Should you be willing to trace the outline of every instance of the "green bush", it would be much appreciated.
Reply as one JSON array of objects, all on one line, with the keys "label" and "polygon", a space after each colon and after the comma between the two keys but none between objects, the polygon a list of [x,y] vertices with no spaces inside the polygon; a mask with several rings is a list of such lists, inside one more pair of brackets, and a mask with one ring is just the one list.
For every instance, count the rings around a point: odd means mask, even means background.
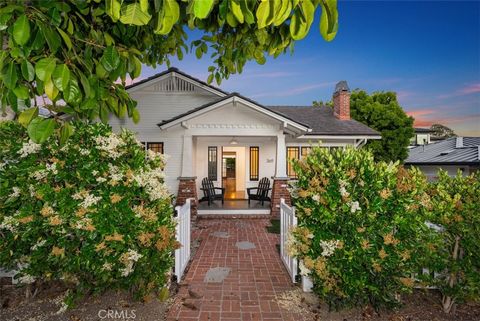
[{"label": "green bush", "polygon": [[423,238],[429,231],[424,218],[419,213],[419,206],[430,206],[430,200],[425,191],[427,184],[424,175],[416,169],[407,170],[395,163],[375,162],[371,153],[365,150],[341,149],[331,151],[315,147],[306,158],[293,163],[299,180],[292,188],[293,200],[298,216],[298,227],[293,230],[289,245],[290,255],[295,255],[301,260],[300,267],[301,273],[310,276],[314,284],[314,291],[332,307],[337,308],[347,306],[371,304],[374,308],[395,306],[399,303],[401,293],[411,291],[414,284],[413,276],[424,257]]},{"label": "green bush", "polygon": [[171,253],[176,246],[171,198],[164,183],[164,161],[162,155],[150,151],[147,153],[131,132],[126,131],[116,135],[108,125],[75,123],[75,131],[66,144],[62,146],[53,137],[40,145],[29,141],[26,130],[17,123],[5,122],[0,125],[0,266],[20,271],[19,278],[20,283],[31,283],[39,281],[62,280],[75,284],[80,293],[104,290],[108,288],[124,288],[132,290],[140,296],[164,286],[168,280],[173,261]]},{"label": "green bush", "polygon": [[436,275],[429,274],[429,276],[437,276],[427,281],[439,288],[443,295],[443,307],[445,312],[449,313],[456,302],[465,300],[478,299],[480,294],[480,171],[465,177],[459,172],[456,177],[449,177],[446,171],[439,171],[438,180],[432,183],[429,192],[431,199],[431,207],[427,208],[430,222],[435,224],[440,231],[434,234],[434,239],[430,241],[431,256],[426,267],[431,271],[436,271]]}]

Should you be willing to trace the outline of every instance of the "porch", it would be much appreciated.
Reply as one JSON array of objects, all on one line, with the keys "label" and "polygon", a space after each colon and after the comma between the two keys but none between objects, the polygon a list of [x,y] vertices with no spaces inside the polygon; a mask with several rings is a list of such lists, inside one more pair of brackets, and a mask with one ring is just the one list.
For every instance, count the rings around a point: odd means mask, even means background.
[{"label": "porch", "polygon": [[248,200],[242,199],[228,200],[228,199],[224,201],[223,205],[221,201],[212,202],[209,207],[208,202],[204,201],[199,203],[197,209],[197,215],[236,215],[241,214],[262,215],[266,215],[270,214],[270,202],[264,202],[263,206],[260,202],[256,201],[252,201],[248,205]]}]

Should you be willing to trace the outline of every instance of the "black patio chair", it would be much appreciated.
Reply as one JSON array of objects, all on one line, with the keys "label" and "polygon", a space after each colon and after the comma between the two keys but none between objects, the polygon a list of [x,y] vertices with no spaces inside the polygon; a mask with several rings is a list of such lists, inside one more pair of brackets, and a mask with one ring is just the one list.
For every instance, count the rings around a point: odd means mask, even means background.
[{"label": "black patio chair", "polygon": [[[208,206],[210,206],[213,201],[217,200],[221,200],[223,205],[224,204],[224,200],[225,188],[215,187],[212,180],[208,178],[204,178],[202,181],[202,185],[201,189],[204,193],[204,197],[200,200],[200,202],[204,201],[208,201]],[[220,193],[217,192],[217,190],[220,190]]]},{"label": "black patio chair", "polygon": [[[269,196],[268,196],[270,189],[271,191],[270,184],[270,180],[266,177],[265,177],[260,180],[258,185],[257,187],[247,188],[248,200],[249,205],[251,200],[256,200],[261,202],[262,206],[263,206],[265,201],[271,202],[271,200]],[[256,193],[253,192],[253,190],[256,190]]]}]

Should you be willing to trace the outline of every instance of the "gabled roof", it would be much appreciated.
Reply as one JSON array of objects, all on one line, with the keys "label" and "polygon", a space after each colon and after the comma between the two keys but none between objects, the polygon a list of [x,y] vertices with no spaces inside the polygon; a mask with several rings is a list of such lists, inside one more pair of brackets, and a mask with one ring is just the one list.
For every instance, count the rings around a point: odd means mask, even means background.
[{"label": "gabled roof", "polygon": [[198,84],[202,86],[205,86],[223,95],[228,95],[229,93],[221,89],[209,84],[182,71],[174,67],[170,67],[170,68],[162,72],[156,74],[140,81],[139,81],[127,86],[126,87],[127,90],[131,89],[143,84],[148,83],[164,76],[173,72],[187,78],[193,82]]},{"label": "gabled roof", "polygon": [[380,136],[380,133],[361,123],[355,120],[340,120],[334,116],[332,108],[325,106],[320,107],[306,106],[267,106],[268,109],[282,114],[304,124],[306,124],[313,130],[306,135],[326,136],[333,135],[352,136],[356,135],[369,136]]},{"label": "gabled roof", "polygon": [[222,106],[229,101],[237,99],[237,101],[245,103],[251,107],[255,107],[259,111],[270,116],[277,119],[288,123],[296,127],[304,132],[308,132],[310,129],[308,125],[297,121],[288,116],[270,109],[252,100],[237,93],[232,93],[228,95],[212,102],[208,103],[176,116],[167,120],[164,120],[157,125],[163,129],[171,126],[186,119],[194,117],[211,108]]},{"label": "gabled roof", "polygon": [[480,165],[480,137],[453,137],[435,143],[414,147],[409,150],[409,156],[405,162],[405,164],[419,165]]}]

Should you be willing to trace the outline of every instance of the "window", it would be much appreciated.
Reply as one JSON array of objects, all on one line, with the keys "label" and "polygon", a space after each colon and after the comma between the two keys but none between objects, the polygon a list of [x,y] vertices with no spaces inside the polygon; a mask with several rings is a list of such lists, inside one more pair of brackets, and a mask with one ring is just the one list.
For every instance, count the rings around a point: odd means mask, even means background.
[{"label": "window", "polygon": [[297,178],[297,176],[293,168],[293,166],[291,162],[291,160],[296,159],[298,160],[300,156],[300,148],[298,147],[287,147],[287,176],[290,178]]},{"label": "window", "polygon": [[309,146],[305,146],[301,147],[301,156],[302,160],[304,158],[310,153],[312,148]]},{"label": "window", "polygon": [[257,146],[251,146],[250,149],[250,181],[258,181],[259,179],[259,147]]},{"label": "window", "polygon": [[217,180],[217,147],[215,146],[209,146],[208,149],[208,178],[215,181]]},{"label": "window", "polygon": [[147,149],[152,150],[159,153],[164,153],[164,146],[163,142],[148,142],[147,145]]}]

